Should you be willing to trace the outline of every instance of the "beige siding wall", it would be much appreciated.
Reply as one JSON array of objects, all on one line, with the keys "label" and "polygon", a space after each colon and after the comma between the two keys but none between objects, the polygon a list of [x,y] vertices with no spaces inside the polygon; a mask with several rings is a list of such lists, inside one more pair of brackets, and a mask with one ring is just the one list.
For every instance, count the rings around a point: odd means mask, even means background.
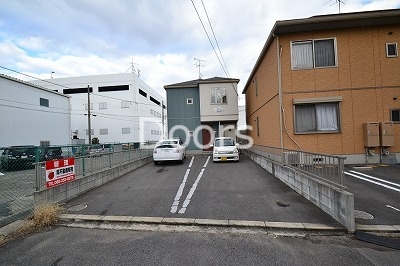
[{"label": "beige siding wall", "polygon": [[[212,83],[210,84],[199,84],[200,102],[201,106],[200,110],[201,120],[202,122],[215,121],[238,121],[238,104],[237,83]],[[211,103],[211,88],[226,88],[227,94],[227,104],[215,104]]]},{"label": "beige siding wall", "polygon": [[[282,70],[282,83],[284,118],[282,134],[284,147],[298,149],[292,138],[305,150],[333,154],[364,154],[363,123],[390,121],[390,108],[400,108],[400,58],[386,58],[386,43],[396,42],[400,46],[400,25],[392,26],[347,29],[294,34],[279,36],[279,41],[282,48],[281,64]],[[253,81],[246,91],[247,115],[248,123],[254,126],[254,120],[256,116],[267,125],[259,130],[263,133],[259,138],[255,137],[256,129],[249,135],[254,137],[255,144],[274,146],[280,146],[278,84],[276,37],[262,62],[257,70],[253,80],[257,77],[259,95],[255,96],[255,86]],[[343,100],[340,104],[341,125],[341,131],[337,133],[314,134],[298,135],[294,134],[293,105],[293,99],[322,97],[341,96]],[[302,70],[291,70],[290,42],[320,38],[336,38],[338,63],[337,67]],[[394,124],[395,144],[389,151],[393,152],[400,152],[400,124]],[[396,95],[399,99],[394,100]]]},{"label": "beige siding wall", "polygon": [[[278,65],[277,60],[276,39],[271,46],[265,57],[249,85],[249,87],[246,93],[246,118],[247,124],[253,127],[253,131],[248,131],[249,136],[251,136],[256,144],[274,146],[280,146],[280,128],[279,111],[278,78]],[[257,129],[257,116],[259,123],[259,129]]]}]

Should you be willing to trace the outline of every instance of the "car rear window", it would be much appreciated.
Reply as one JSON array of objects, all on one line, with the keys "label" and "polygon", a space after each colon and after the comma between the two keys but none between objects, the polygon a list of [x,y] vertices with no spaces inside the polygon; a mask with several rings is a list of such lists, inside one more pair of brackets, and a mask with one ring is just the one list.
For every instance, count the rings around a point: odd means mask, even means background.
[{"label": "car rear window", "polygon": [[168,144],[160,144],[162,145],[158,145],[157,148],[176,148],[177,146],[178,145]]}]

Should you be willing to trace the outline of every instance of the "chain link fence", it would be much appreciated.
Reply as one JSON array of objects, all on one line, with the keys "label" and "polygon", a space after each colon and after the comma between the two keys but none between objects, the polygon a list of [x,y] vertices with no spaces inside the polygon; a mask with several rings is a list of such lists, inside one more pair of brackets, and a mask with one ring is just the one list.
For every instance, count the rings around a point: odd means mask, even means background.
[{"label": "chain link fence", "polygon": [[46,161],[73,158],[75,162],[75,171],[76,179],[118,165],[131,162],[152,155],[153,148],[153,144],[125,143],[120,143],[116,144],[81,145],[77,146],[52,146],[48,147],[30,146],[16,146],[0,148],[0,227],[27,216],[33,211],[34,205],[34,191],[41,191],[46,189],[46,172],[45,167]]}]

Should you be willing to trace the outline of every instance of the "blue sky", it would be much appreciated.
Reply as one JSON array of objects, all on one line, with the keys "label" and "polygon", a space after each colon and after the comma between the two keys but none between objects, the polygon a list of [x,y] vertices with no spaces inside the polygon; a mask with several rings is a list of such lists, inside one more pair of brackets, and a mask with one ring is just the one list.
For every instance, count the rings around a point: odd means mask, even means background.
[{"label": "blue sky", "polygon": [[[326,14],[338,13],[338,6],[335,0],[202,0],[114,0],[59,0],[55,1],[41,0],[2,0],[0,11],[0,65],[42,79],[49,79],[53,70],[53,77],[62,77],[124,73],[129,69],[131,60],[140,71],[142,79],[161,94],[165,96],[164,85],[190,80],[198,78],[198,70],[195,66],[194,58],[205,60],[201,72],[204,78],[219,76],[226,76],[210,43],[196,12],[196,8],[216,48],[217,48],[203,5],[204,4],[231,78],[240,78],[239,91],[243,88],[271,29],[276,20],[294,19]],[[400,0],[345,0],[341,7],[342,13],[372,10],[400,8]],[[0,68],[0,73],[27,80],[31,79]]]}]

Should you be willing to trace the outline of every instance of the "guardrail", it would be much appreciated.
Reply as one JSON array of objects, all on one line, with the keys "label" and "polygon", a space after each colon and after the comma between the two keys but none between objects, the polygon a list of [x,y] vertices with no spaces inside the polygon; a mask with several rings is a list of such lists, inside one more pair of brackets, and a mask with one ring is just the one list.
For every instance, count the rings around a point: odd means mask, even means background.
[{"label": "guardrail", "polygon": [[344,162],[347,157],[332,155],[315,153],[311,152],[287,149],[267,146],[254,145],[248,150],[265,157],[267,159],[272,160],[281,164],[292,168],[298,171],[306,173],[311,176],[339,188],[345,188],[344,179]]}]

